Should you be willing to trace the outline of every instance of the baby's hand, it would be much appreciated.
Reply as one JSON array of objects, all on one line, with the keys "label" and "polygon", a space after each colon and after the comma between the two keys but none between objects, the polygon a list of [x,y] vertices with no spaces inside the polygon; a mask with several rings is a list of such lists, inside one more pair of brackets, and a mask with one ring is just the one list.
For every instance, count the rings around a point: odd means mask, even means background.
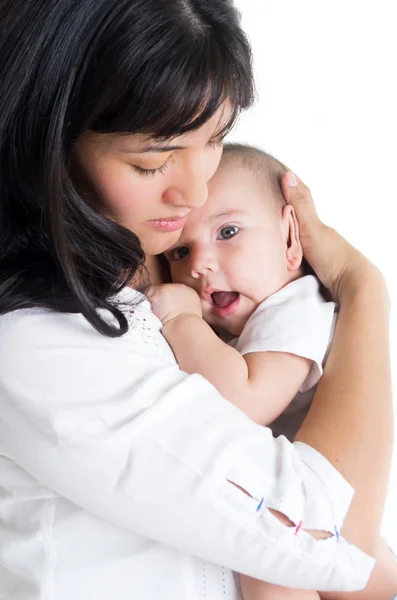
[{"label": "baby's hand", "polygon": [[191,288],[183,284],[163,284],[165,285],[152,286],[148,293],[148,297],[152,304],[152,309],[155,315],[162,321],[163,325],[172,320],[184,314],[193,314],[202,317],[202,310],[199,295]]}]

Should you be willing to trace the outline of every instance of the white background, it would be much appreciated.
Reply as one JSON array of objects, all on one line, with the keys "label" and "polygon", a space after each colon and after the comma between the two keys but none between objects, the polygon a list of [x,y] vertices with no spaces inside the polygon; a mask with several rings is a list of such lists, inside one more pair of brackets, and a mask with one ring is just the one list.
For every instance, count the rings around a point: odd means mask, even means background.
[{"label": "white background", "polygon": [[[397,249],[396,212],[397,190],[397,36],[395,32],[397,21],[397,2],[393,0],[334,0],[330,2],[315,0],[234,0],[243,16],[243,26],[252,43],[258,95],[256,107],[245,115],[229,139],[259,146],[289,165],[312,189],[321,218],[338,230],[380,267],[387,279],[393,307],[391,331],[393,382],[397,391],[397,281],[395,253]],[[397,549],[397,452],[396,448],[391,488],[385,516],[385,531]]]}]

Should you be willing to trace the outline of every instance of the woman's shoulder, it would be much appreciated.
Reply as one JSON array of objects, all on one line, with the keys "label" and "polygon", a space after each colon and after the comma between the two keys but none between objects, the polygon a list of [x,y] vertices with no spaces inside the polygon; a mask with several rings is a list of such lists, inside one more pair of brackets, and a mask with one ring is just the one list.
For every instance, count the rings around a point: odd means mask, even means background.
[{"label": "woman's shoulder", "polygon": [[87,341],[89,339],[99,341],[102,337],[80,313],[63,313],[41,308],[31,308],[12,311],[0,317],[0,352],[6,350],[10,351],[16,347],[19,351],[24,347],[49,345],[63,345],[70,340],[78,341],[79,339]]},{"label": "woman's shoulder", "polygon": [[[52,353],[61,348],[64,354],[68,349],[82,352],[83,348],[91,355],[106,350],[123,351],[127,350],[131,351],[145,348],[146,354],[167,355],[172,354],[161,333],[161,323],[153,313],[150,304],[143,295],[133,290],[124,290],[114,298],[114,302],[127,318],[129,328],[126,334],[115,338],[108,337],[98,332],[85,318],[81,313],[61,313],[41,308],[34,308],[18,310],[0,316],[0,359],[12,356],[19,357],[25,356],[25,361],[31,353]],[[111,322],[116,321],[109,311],[102,311],[103,317]]]},{"label": "woman's shoulder", "polygon": [[58,341],[63,334],[76,334],[79,330],[84,330],[85,320],[81,314],[59,313],[54,311],[41,308],[24,309],[16,310],[0,316],[0,348],[3,350],[5,346],[10,350],[15,346],[28,345],[35,341],[44,340],[53,337]]}]

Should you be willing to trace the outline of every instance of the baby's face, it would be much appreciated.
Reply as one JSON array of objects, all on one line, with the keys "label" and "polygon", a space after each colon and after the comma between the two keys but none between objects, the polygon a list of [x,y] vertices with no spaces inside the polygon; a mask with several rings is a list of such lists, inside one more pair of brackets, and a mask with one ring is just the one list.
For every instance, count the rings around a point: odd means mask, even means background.
[{"label": "baby's face", "polygon": [[210,325],[236,336],[240,334],[247,320],[262,301],[293,279],[287,263],[288,228],[282,218],[281,209],[279,218],[269,206],[263,192],[256,188],[251,176],[244,172],[219,171],[209,183],[209,198],[201,208],[192,210],[177,244],[165,253],[171,268],[172,282],[185,284],[195,289],[200,295],[204,318]]}]

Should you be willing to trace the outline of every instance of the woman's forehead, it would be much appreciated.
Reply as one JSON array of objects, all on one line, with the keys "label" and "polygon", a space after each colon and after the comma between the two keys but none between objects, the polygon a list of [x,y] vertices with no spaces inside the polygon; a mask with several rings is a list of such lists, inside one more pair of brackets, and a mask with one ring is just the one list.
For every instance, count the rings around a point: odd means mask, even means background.
[{"label": "woman's forehead", "polygon": [[124,135],[120,136],[122,142],[124,137],[124,143],[133,143],[140,146],[144,152],[148,148],[158,149],[179,146],[187,147],[196,145],[205,145],[209,140],[218,138],[230,121],[232,114],[232,108],[229,103],[223,103],[217,110],[210,119],[196,129],[177,136],[171,136],[168,138],[158,138],[145,134],[139,134]]},{"label": "woman's forehead", "polygon": [[224,102],[217,110],[211,118],[198,128],[178,136],[174,136],[167,138],[157,138],[144,133],[99,133],[91,131],[86,132],[79,140],[78,146],[90,146],[100,154],[110,152],[115,152],[123,154],[134,153],[143,154],[152,152],[155,153],[167,152],[178,149],[200,147],[204,146],[211,140],[218,140],[230,121],[233,110],[229,102]]},{"label": "woman's forehead", "polygon": [[178,136],[174,136],[161,139],[141,134],[134,134],[126,138],[134,138],[135,143],[140,144],[143,152],[147,148],[158,150],[162,148],[187,147],[198,145],[205,145],[209,140],[218,138],[230,121],[232,113],[232,109],[229,104],[223,103],[218,109],[211,118],[198,128]]}]

